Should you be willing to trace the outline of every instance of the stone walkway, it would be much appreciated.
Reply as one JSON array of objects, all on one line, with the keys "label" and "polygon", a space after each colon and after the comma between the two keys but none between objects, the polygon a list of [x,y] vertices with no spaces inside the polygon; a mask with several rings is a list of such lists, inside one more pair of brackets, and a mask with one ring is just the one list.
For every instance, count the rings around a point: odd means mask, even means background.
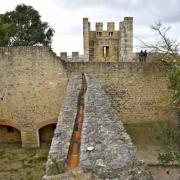
[{"label": "stone walkway", "polygon": [[[127,179],[148,180],[152,180],[153,178],[150,173],[146,170],[145,165],[137,160],[136,151],[129,136],[126,132],[122,124],[119,120],[108,99],[100,84],[92,74],[86,74],[87,88],[85,96],[85,100],[84,119],[81,143],[80,166],[76,173],[80,172],[80,177],[86,177],[87,174],[90,179],[115,179],[123,180]],[[77,95],[81,85],[79,75],[72,75],[69,80],[69,82],[62,112],[61,111],[62,116],[59,118],[58,123],[52,143],[47,164],[46,174],[43,178],[47,180],[54,179],[62,179],[65,177],[69,177],[69,179],[76,179],[74,175],[74,170],[64,173],[66,171],[66,160],[75,118],[75,113],[77,109]]]}]

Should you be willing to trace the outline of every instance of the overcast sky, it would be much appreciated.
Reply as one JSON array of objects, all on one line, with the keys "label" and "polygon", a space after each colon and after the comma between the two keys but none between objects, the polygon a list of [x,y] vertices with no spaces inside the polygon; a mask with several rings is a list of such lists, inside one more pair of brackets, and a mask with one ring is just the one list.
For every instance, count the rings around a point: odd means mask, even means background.
[{"label": "overcast sky", "polygon": [[83,52],[83,46],[82,17],[88,17],[91,24],[92,29],[95,29],[95,22],[104,22],[104,28],[106,28],[106,24],[108,21],[112,21],[116,22],[116,29],[118,29],[118,23],[122,20],[124,16],[134,16],[134,49],[135,51],[138,44],[136,37],[145,41],[153,41],[156,39],[154,34],[150,28],[150,26],[159,20],[164,24],[172,27],[170,35],[175,38],[179,36],[180,32],[180,17],[179,0],[5,0],[1,2],[0,9],[0,14],[13,10],[16,6],[16,5],[24,3],[24,4],[33,6],[37,10],[38,10],[42,18],[42,21],[48,22],[51,27],[55,30],[55,35],[53,39],[53,50],[58,54],[65,51],[70,55],[72,51],[79,51],[81,55]]}]

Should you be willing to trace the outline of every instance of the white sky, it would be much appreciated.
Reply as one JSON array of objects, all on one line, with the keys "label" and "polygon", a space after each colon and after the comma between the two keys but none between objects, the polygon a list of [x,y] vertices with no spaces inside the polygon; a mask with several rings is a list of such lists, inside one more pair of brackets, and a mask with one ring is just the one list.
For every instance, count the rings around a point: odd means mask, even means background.
[{"label": "white sky", "polygon": [[70,55],[72,51],[78,51],[83,55],[83,46],[82,17],[88,17],[91,24],[92,29],[95,29],[95,22],[104,22],[104,29],[106,28],[106,24],[108,21],[112,21],[116,22],[116,29],[118,29],[118,23],[123,20],[124,16],[134,16],[134,50],[136,50],[136,46],[139,44],[137,39],[135,37],[147,42],[154,41],[156,38],[150,27],[156,21],[160,20],[163,24],[168,26],[172,26],[171,32],[170,36],[177,38],[180,34],[180,19],[179,0],[5,0],[1,2],[1,3],[0,10],[0,14],[13,10],[19,4],[23,4],[30,5],[34,7],[34,9],[38,10],[42,18],[42,21],[48,22],[51,27],[55,30],[55,33],[52,46],[54,51],[59,55],[60,52],[66,52]]}]

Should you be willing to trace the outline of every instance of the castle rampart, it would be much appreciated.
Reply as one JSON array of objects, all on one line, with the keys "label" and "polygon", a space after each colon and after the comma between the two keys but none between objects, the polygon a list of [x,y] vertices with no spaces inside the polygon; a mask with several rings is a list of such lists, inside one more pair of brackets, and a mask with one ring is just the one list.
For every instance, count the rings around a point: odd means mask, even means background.
[{"label": "castle rampart", "polygon": [[[39,131],[43,126],[56,124],[61,105],[62,104],[67,83],[68,77],[72,72],[80,73],[85,72],[90,72],[96,75],[109,97],[113,106],[117,111],[119,116],[121,116],[124,123],[159,121],[173,119],[177,119],[175,111],[173,108],[167,82],[166,73],[161,66],[157,64],[124,62],[64,62],[54,54],[46,47],[19,47],[15,48],[0,48],[0,125],[3,126],[3,135],[2,136],[5,141],[5,129],[8,134],[8,127],[11,126],[15,128],[13,132],[18,136],[18,131],[20,134],[23,147],[36,147],[40,145],[39,136]],[[117,99],[122,96],[124,97],[121,102]],[[118,90],[120,85],[121,91]]]}]

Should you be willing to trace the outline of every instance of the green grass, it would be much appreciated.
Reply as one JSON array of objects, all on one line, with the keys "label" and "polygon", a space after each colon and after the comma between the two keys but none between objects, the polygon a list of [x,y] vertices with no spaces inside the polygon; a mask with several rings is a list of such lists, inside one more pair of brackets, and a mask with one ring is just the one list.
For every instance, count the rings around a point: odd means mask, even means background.
[{"label": "green grass", "polygon": [[137,147],[138,148],[146,150],[148,147],[149,146],[154,146],[158,147],[162,145],[161,144],[159,137],[160,133],[157,128],[158,123],[152,122],[152,123],[134,124],[124,124],[124,126],[127,132],[130,136],[132,140],[132,141]]}]

